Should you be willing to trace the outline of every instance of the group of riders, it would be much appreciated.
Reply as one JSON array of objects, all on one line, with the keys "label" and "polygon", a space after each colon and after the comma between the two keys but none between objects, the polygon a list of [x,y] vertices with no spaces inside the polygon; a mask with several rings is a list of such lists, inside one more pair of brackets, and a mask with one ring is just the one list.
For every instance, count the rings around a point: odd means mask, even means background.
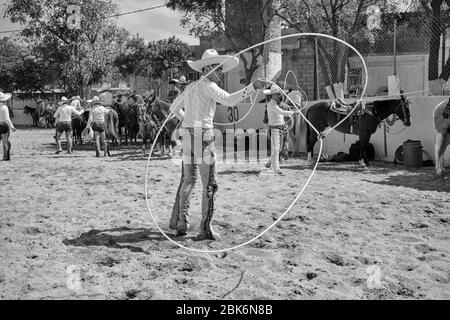
[{"label": "group of riders", "polygon": [[[147,91],[142,95],[128,91],[117,91],[114,95],[108,87],[104,86],[98,90],[98,95],[84,102],[78,95],[68,99],[63,96],[56,106],[52,103],[45,105],[41,99],[37,99],[37,107],[35,112],[41,126],[56,127],[55,137],[57,149],[56,154],[62,153],[61,136],[65,133],[67,144],[67,153],[72,155],[74,143],[82,144],[84,138],[89,140],[93,138],[95,142],[96,156],[100,157],[101,145],[105,156],[109,156],[108,138],[120,144],[123,136],[126,142],[134,140],[136,142],[138,137],[143,138],[143,151],[148,140],[153,141],[160,126],[167,114],[157,108],[157,102],[165,103],[167,111],[172,101],[184,90],[184,88],[188,83],[182,75],[179,79],[170,80],[171,87],[168,93],[168,101],[164,102],[156,97],[154,90]],[[176,144],[173,137],[168,136],[163,129],[161,142],[157,144],[164,151],[167,143],[172,154],[172,145]]]}]

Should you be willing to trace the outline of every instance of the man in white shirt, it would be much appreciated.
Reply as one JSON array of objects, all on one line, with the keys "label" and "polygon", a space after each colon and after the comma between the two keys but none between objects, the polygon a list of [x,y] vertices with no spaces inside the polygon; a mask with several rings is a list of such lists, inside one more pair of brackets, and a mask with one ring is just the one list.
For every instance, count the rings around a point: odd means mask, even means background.
[{"label": "man in white shirt", "polygon": [[11,144],[9,141],[10,131],[16,132],[16,130],[12,123],[10,119],[8,107],[4,103],[11,98],[12,94],[4,93],[0,92],[0,139],[3,144],[3,161],[10,161],[10,154]]},{"label": "man in white shirt", "polygon": [[202,59],[195,61],[188,61],[188,65],[197,72],[203,73],[201,79],[188,85],[183,93],[177,97],[170,107],[170,111],[182,121],[183,136],[182,140],[183,158],[183,184],[181,188],[179,201],[180,205],[178,213],[174,210],[169,227],[177,230],[177,235],[181,236],[186,235],[189,230],[188,213],[193,188],[196,182],[198,171],[200,174],[203,186],[202,203],[202,218],[200,226],[200,233],[196,240],[215,240],[219,238],[217,233],[212,230],[211,222],[214,211],[214,197],[218,189],[216,178],[213,120],[216,109],[216,102],[226,106],[232,106],[246,99],[256,92],[256,89],[262,89],[270,83],[263,80],[258,80],[241,90],[230,94],[219,87],[222,81],[223,74],[236,67],[239,63],[238,58],[229,56],[220,56],[215,49],[209,49],[204,52]]},{"label": "man in white shirt", "polygon": [[62,97],[57,110],[54,115],[56,126],[56,140],[57,148],[56,155],[62,152],[61,144],[60,139],[62,134],[64,131],[66,135],[68,154],[73,154],[72,145],[72,124],[71,126],[72,115],[76,115],[79,116],[84,113],[84,110],[78,111],[72,106],[68,105],[69,100],[65,97]]},{"label": "man in white shirt", "polygon": [[105,134],[106,127],[105,126],[105,116],[111,111],[106,108],[101,104],[101,100],[98,96],[94,96],[92,100],[88,100],[88,102],[91,102],[93,106],[90,110],[89,117],[87,125],[87,129],[91,127],[94,132],[94,138],[96,149],[96,157],[100,157],[100,152],[101,148],[100,143],[104,146],[104,156],[110,156],[106,139]]},{"label": "man in white shirt", "polygon": [[264,93],[270,96],[270,100],[267,106],[268,122],[270,130],[271,140],[271,156],[266,163],[265,167],[270,168],[271,166],[275,174],[282,174],[282,171],[280,170],[279,159],[281,137],[280,132],[286,130],[286,126],[284,116],[292,116],[299,113],[298,111],[294,112],[294,111],[283,110],[280,106],[282,103],[283,98],[283,94],[281,90],[278,86],[273,85],[270,90],[265,90]]}]

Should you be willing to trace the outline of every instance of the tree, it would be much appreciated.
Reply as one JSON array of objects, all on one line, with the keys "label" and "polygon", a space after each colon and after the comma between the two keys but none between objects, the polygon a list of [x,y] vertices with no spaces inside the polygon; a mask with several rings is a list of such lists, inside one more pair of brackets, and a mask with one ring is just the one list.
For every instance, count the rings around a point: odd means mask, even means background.
[{"label": "tree", "polygon": [[[284,22],[288,26],[302,32],[320,33],[327,34],[351,43],[355,40],[364,36],[361,31],[364,24],[363,19],[363,14],[368,6],[374,4],[385,5],[387,1],[365,0],[338,0],[332,1],[318,0],[283,0],[283,4],[277,14]],[[319,40],[319,62],[326,86],[335,83],[344,82],[345,76],[345,67],[347,63],[350,52],[348,46],[341,45],[334,41],[332,45],[325,45]],[[311,44],[314,41],[311,36],[308,40]]]},{"label": "tree", "polygon": [[144,39],[137,34],[127,40],[124,47],[124,51],[119,54],[116,58],[114,62],[115,66],[118,68],[121,75],[125,77],[131,75],[135,74],[140,75],[148,75],[148,71],[150,64],[150,60],[149,51]]},{"label": "tree", "polygon": [[41,59],[34,55],[32,49],[27,42],[22,39],[8,38],[4,38],[0,40],[0,87],[7,91],[11,92],[18,89],[24,92],[25,95],[38,91],[43,91],[46,84],[50,82],[53,76],[52,69],[48,62]]},{"label": "tree", "polygon": [[[450,14],[448,8],[450,5],[450,0],[419,0],[426,14],[431,21],[429,25],[430,31],[429,71],[428,78],[430,82],[430,88],[433,94],[442,94],[442,83],[448,81],[450,74],[450,59],[447,60],[440,74],[439,73],[439,61],[440,43],[441,35],[445,36],[444,32],[450,25]],[[443,5],[447,4],[447,10],[443,10]]]},{"label": "tree", "polygon": [[117,11],[117,6],[113,0],[74,0],[70,3],[80,7],[80,25],[73,24],[74,14],[68,11],[68,4],[66,0],[11,0],[7,7],[5,14],[15,23],[21,23],[25,27],[21,33],[22,37],[28,39],[33,45],[33,52],[42,60],[57,66],[57,70],[66,90],[83,95],[82,89],[88,84],[96,82],[111,73],[113,67],[112,63],[123,45],[128,34],[125,30],[117,27],[111,18]]},{"label": "tree", "polygon": [[167,39],[160,40],[155,42],[151,42],[148,44],[149,62],[151,73],[153,78],[162,78],[164,71],[170,70],[174,73],[174,77],[178,75],[179,71],[183,64],[189,57],[191,53],[188,45],[174,36]]},{"label": "tree", "polygon": [[[169,8],[183,12],[185,15],[182,21],[182,26],[190,29],[190,34],[200,37],[216,38],[223,35],[227,41],[229,46],[229,51],[241,51],[256,44],[280,34],[281,23],[274,13],[280,4],[278,0],[229,0],[225,1],[219,0],[210,0],[206,1],[196,0],[169,0],[167,4]],[[267,46],[259,46],[240,56],[244,66],[246,84],[250,83],[255,72],[261,67],[259,73],[265,74],[268,70],[275,69],[281,69],[280,61],[274,61],[275,53],[279,55],[281,52],[281,42],[277,43],[272,43]],[[279,67],[269,67],[272,62]],[[264,48],[269,50],[264,56]],[[265,64],[260,67],[262,60]]]}]

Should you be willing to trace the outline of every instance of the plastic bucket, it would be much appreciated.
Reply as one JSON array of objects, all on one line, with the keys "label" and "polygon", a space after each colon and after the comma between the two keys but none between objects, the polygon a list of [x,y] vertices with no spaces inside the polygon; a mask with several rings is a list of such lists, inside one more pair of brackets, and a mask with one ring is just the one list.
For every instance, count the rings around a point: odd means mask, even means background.
[{"label": "plastic bucket", "polygon": [[423,165],[423,148],[420,141],[418,141],[408,140],[403,143],[403,153],[404,165],[408,167],[422,167]]}]

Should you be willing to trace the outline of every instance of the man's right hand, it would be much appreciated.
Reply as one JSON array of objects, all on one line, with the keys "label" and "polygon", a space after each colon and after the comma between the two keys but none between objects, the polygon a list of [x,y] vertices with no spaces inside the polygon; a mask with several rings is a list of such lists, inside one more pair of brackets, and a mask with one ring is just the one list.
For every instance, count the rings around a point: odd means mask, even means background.
[{"label": "man's right hand", "polygon": [[253,84],[254,88],[258,90],[259,89],[264,89],[271,86],[272,84],[272,82],[262,79],[257,79]]}]

